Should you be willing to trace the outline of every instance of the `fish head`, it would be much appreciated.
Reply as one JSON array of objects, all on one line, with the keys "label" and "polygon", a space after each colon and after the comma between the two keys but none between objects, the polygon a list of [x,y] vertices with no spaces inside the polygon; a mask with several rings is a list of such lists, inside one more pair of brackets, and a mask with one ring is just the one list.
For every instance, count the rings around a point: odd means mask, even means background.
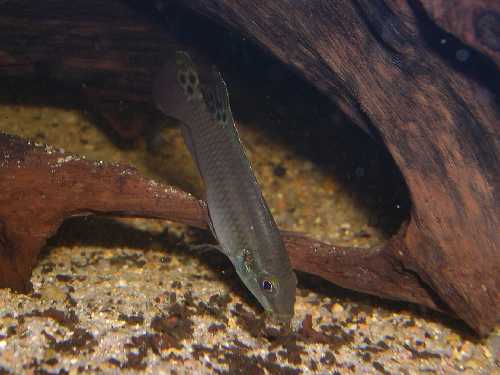
[{"label": "fish head", "polygon": [[[289,325],[294,313],[294,309],[297,279],[287,259],[274,261],[260,262],[255,257],[255,252],[245,249],[242,254],[234,259],[233,263],[240,278],[262,306],[270,317],[277,322],[284,325]],[[259,265],[255,266],[258,261]]]}]

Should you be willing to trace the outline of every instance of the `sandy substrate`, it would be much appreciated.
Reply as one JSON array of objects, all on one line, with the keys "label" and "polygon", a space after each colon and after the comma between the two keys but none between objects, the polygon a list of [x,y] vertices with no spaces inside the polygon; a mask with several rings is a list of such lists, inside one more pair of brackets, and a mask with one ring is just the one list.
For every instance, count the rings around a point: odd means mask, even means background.
[{"label": "sandy substrate", "polygon": [[[276,329],[266,324],[258,304],[241,285],[229,262],[220,253],[192,251],[190,245],[211,241],[206,233],[165,221],[133,219],[80,218],[67,221],[47,246],[32,277],[33,293],[24,295],[0,289],[0,373],[133,373],[137,372],[190,374],[195,373],[288,374],[331,373],[350,374],[375,373],[390,374],[488,374],[499,373],[500,327],[486,340],[478,341],[464,325],[441,315],[404,304],[388,303],[375,298],[346,291],[307,275],[300,275],[293,334],[281,337]],[[290,147],[289,140],[308,136],[301,134],[288,137],[273,136],[252,123],[260,119],[247,119],[240,124],[240,133],[266,197],[278,223],[285,229],[300,231],[322,240],[342,245],[366,247],[383,242],[397,226],[399,198],[380,198],[376,193],[385,190],[374,177],[380,172],[369,156],[340,167],[309,157],[311,150]],[[94,159],[133,164],[149,177],[177,185],[198,195],[202,194],[202,187],[178,130],[170,123],[162,133],[164,143],[155,155],[148,153],[142,140],[128,150],[118,148],[102,133],[82,110],[8,104],[0,104],[0,131],[21,135]],[[327,142],[340,158],[342,140],[333,136]]]}]

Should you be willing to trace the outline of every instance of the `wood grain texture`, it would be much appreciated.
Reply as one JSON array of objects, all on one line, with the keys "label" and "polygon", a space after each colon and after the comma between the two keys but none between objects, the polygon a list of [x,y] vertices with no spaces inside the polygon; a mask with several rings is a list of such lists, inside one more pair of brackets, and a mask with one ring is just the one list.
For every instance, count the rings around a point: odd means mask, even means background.
[{"label": "wood grain texture", "polygon": [[406,269],[416,272],[441,298],[451,309],[478,331],[485,332],[494,325],[500,314],[500,237],[497,232],[500,227],[499,176],[497,170],[500,160],[500,118],[496,92],[489,91],[485,86],[453,69],[427,45],[423,37],[412,1],[318,1],[314,2],[262,1],[257,7],[245,1],[193,0],[186,4],[193,9],[250,37],[285,63],[291,66],[335,101],[341,95],[345,102],[357,107],[368,117],[403,173],[412,197],[412,217],[404,238],[405,248],[395,252]]},{"label": "wood grain texture", "polygon": [[[386,297],[411,301],[435,308],[449,309],[481,334],[487,334],[500,315],[500,214],[498,165],[500,161],[500,110],[498,104],[498,71],[489,64],[476,68],[494,73],[487,82],[456,68],[431,46],[425,29],[435,13],[428,11],[428,20],[421,17],[426,1],[407,0],[305,1],[261,0],[258,6],[243,0],[192,0],[180,3],[248,37],[296,71],[345,110],[359,125],[369,128],[386,146],[403,174],[411,194],[412,206],[411,221],[385,247],[362,252],[358,249],[344,256],[343,250],[327,245],[303,244],[297,235],[287,239],[295,266],[346,287]],[[65,2],[53,0],[42,4],[28,1],[6,2],[0,4],[0,74],[12,76],[48,76],[61,79],[104,102],[118,103],[122,100],[148,104],[152,79],[166,54],[172,52],[171,39],[149,20],[139,15],[123,3],[111,1],[99,6],[92,2],[78,1],[69,6]],[[3,236],[5,285],[15,279],[24,280],[35,259],[14,254],[30,255],[8,234]],[[67,203],[54,198],[57,204],[46,207],[49,211]],[[59,210],[55,217],[61,219],[66,211]],[[3,234],[9,230],[4,219],[2,226]]]},{"label": "wood grain texture", "polygon": [[136,113],[127,112],[126,108],[148,105],[149,110],[153,109],[151,94],[152,81],[168,56],[176,49],[176,45],[170,36],[156,24],[117,0],[108,1],[105,6],[97,1],[77,0],[69,5],[60,0],[51,0],[44,2],[36,2],[29,0],[0,2],[0,76],[51,80],[80,93],[87,99],[88,107],[100,113],[107,123],[124,139],[132,139],[142,133],[144,125],[149,119],[138,118],[134,120]]},{"label": "wood grain texture", "polygon": [[[105,215],[152,218],[164,218],[207,230],[207,216],[206,205],[192,196],[175,188],[142,178],[135,170],[128,167],[99,162],[90,161],[43,146],[36,146],[25,140],[0,133],[0,228],[0,287],[7,287],[23,292],[30,288],[29,280],[40,251],[47,238],[55,233],[65,218],[86,215]],[[285,244],[295,269],[314,274],[343,286],[392,299],[411,301],[435,309],[443,309],[433,295],[420,281],[417,275],[403,274],[400,263],[391,256],[391,247],[399,248],[400,236],[396,236],[387,246],[370,250],[338,247],[326,244],[295,233],[283,232]]]},{"label": "wood grain texture", "polygon": [[76,216],[99,214],[112,214],[116,216],[137,216],[155,218],[166,218],[206,229],[204,204],[191,195],[173,187],[162,185],[143,178],[133,168],[86,160],[45,146],[36,146],[27,141],[0,133],[0,232],[0,286],[22,291],[29,289],[29,279],[39,253],[47,238],[55,233],[65,218]]}]

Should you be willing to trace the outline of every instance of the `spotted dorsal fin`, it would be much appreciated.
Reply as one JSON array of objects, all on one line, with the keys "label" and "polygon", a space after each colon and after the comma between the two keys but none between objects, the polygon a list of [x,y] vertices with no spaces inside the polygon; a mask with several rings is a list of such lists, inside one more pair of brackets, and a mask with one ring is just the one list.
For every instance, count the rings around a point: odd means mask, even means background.
[{"label": "spotted dorsal fin", "polygon": [[230,105],[228,92],[226,84],[222,77],[221,73],[213,66],[210,77],[211,78],[207,83],[203,82],[201,88],[206,105],[208,110],[212,116],[214,121],[222,126],[232,125],[234,122]]}]

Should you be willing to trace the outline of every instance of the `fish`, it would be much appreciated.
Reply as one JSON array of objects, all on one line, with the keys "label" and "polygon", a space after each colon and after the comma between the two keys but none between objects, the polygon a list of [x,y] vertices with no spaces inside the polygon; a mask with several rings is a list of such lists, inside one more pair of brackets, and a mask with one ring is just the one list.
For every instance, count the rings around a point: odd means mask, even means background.
[{"label": "fish", "polygon": [[214,66],[203,63],[195,64],[187,52],[178,51],[175,56],[165,63],[153,85],[153,98],[156,105],[165,115],[180,121],[183,138],[194,160],[204,184],[206,202],[209,215],[209,226],[220,247],[220,251],[228,257],[242,282],[255,297],[274,322],[289,326],[294,313],[294,309],[297,280],[279,230],[264,198],[241,143],[230,106],[228,90],[220,72]]}]

